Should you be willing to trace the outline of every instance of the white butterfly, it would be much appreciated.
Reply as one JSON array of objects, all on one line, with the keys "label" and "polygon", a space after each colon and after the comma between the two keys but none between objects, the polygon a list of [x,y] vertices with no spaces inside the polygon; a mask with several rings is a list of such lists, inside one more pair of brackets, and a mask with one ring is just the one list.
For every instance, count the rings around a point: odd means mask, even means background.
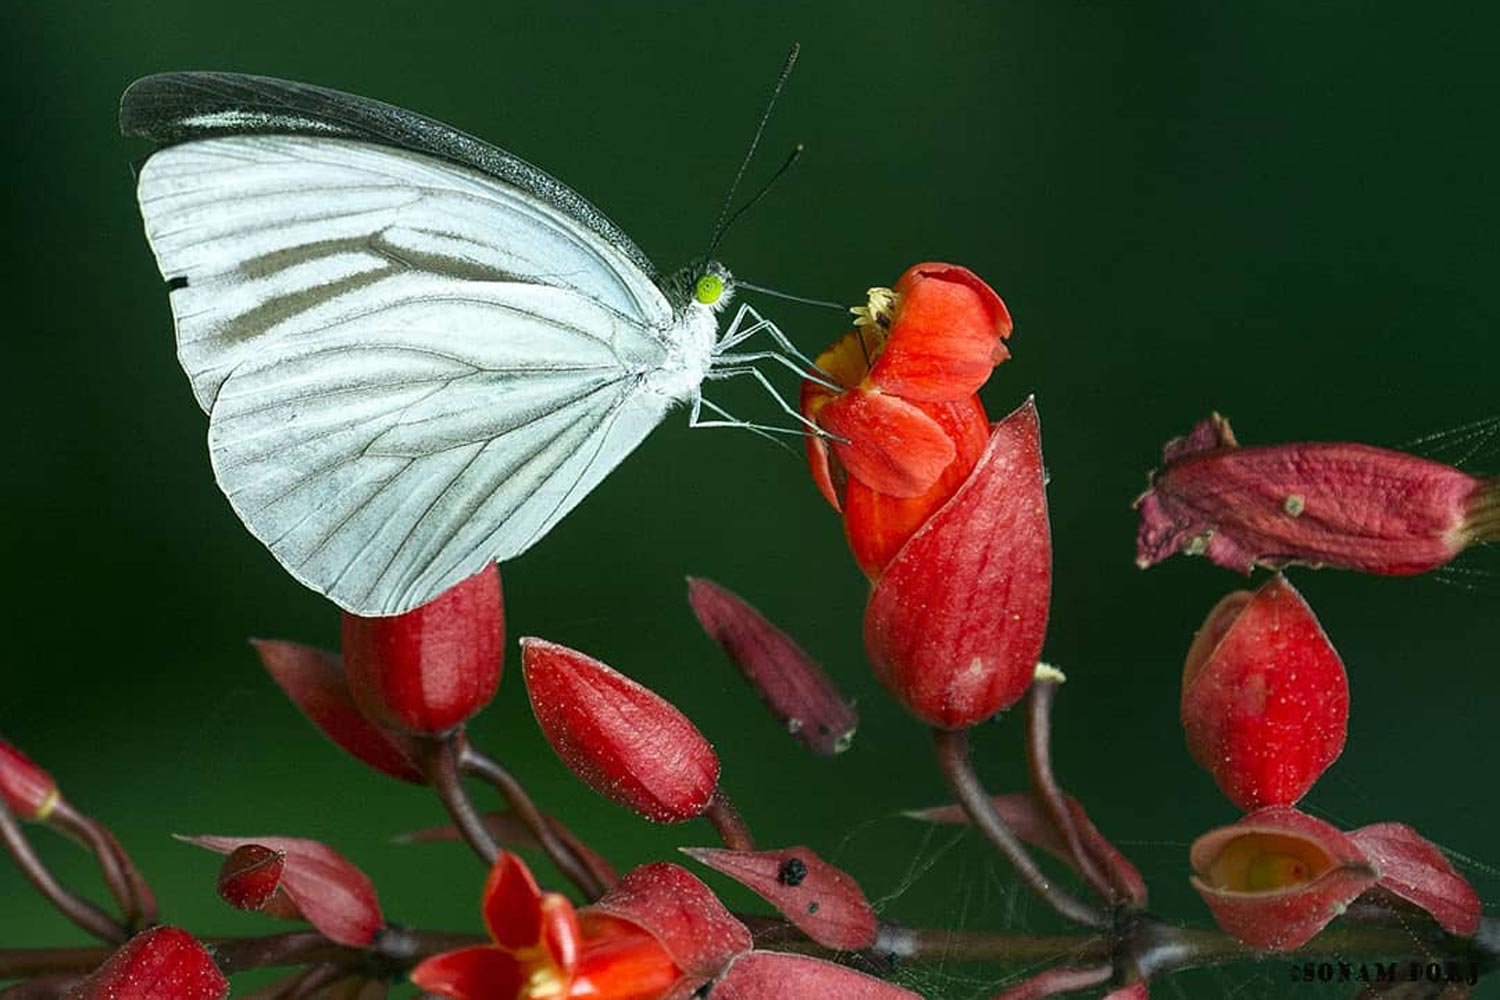
[{"label": "white butterfly", "polygon": [[[725,268],[709,261],[658,284],[652,264],[624,233],[571,189],[521,159],[442,124],[379,102],[298,83],[221,73],[172,73],[137,80],[122,97],[121,130],[161,144],[138,171],[138,196],[148,238],[169,288],[180,359],[209,422],[208,440],[215,477],[239,517],[295,578],[357,615],[392,615],[419,606],[490,563],[525,551],[588,494],[678,403],[689,403],[693,425],[745,425],[700,396],[703,379],[750,375],[771,387],[754,363],[765,358],[805,371],[779,352],[729,353],[743,339],[763,330],[799,359],[780,331],[743,304],[721,338],[715,314],[729,302],[735,284]],[[700,420],[704,406],[726,420]]]}]

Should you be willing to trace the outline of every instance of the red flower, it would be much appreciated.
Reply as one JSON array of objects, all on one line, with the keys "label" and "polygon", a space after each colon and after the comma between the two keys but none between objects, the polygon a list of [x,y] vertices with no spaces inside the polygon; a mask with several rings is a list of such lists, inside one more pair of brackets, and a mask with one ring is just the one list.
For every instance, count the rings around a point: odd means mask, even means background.
[{"label": "red flower", "polygon": [[19,750],[4,740],[0,740],[0,799],[19,820],[43,823],[62,800],[55,782],[50,775]]},{"label": "red flower", "polygon": [[816,360],[843,392],[809,380],[802,385],[802,412],[839,440],[829,447],[823,438],[808,438],[808,459],[815,482],[832,505],[844,513],[846,530],[857,561],[869,576],[876,578],[909,536],[960,487],[982,454],[989,436],[988,421],[975,393],[994,365],[1008,357],[1003,341],[1012,330],[1009,316],[997,295],[970,271],[950,265],[924,264],[910,268],[893,289],[871,289],[868,305],[858,310],[857,327]]},{"label": "red flower", "polygon": [[679,822],[699,816],[708,808],[717,789],[720,766],[715,751],[689,719],[662,697],[597,660],[558,644],[527,637],[521,640],[523,671],[534,713],[549,743],[568,767],[593,789],[655,822]]},{"label": "red flower", "polygon": [[1469,545],[1500,539],[1500,479],[1480,479],[1449,466],[1399,452],[1359,444],[1303,443],[1241,449],[1226,419],[1215,414],[1185,438],[1172,441],[1164,449],[1164,467],[1153,475],[1151,488],[1136,501],[1140,514],[1137,562],[1145,568],[1177,552],[1203,554],[1218,565],[1248,573],[1256,563],[1274,568],[1292,564],[1326,565],[1386,575],[1419,574],[1446,563]]},{"label": "red flower", "polygon": [[121,947],[83,982],[67,993],[68,1000],[219,1000],[229,994],[229,984],[205,948],[187,932],[171,926],[158,926],[140,933]]},{"label": "red flower", "polygon": [[751,946],[750,935],[701,882],[674,865],[650,865],[633,871],[596,904],[577,913],[564,895],[541,892],[525,864],[505,851],[497,859],[486,882],[482,909],[494,945],[467,948],[434,956],[421,963],[410,975],[413,982],[427,992],[460,1000],[656,1000],[686,981],[695,987]]},{"label": "red flower", "polygon": [[349,687],[362,712],[378,724],[421,734],[440,735],[451,731],[487,705],[494,695],[500,679],[504,639],[504,619],[499,574],[493,565],[420,607],[400,615],[369,619],[345,613],[343,617],[343,650]]},{"label": "red flower", "polygon": [[1349,708],[1348,681],[1340,659],[1302,596],[1279,574],[1255,592],[1239,591],[1224,598],[1210,613],[1188,653],[1184,671],[1181,716],[1192,757],[1211,774],[1228,799],[1245,812],[1269,805],[1288,805],[1298,801],[1341,752],[1345,741]]}]

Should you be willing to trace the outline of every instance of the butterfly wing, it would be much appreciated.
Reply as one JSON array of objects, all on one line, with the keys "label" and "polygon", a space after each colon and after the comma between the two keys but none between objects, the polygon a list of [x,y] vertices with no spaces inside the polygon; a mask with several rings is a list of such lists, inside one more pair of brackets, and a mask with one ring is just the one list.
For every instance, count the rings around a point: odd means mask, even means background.
[{"label": "butterfly wing", "polygon": [[[651,390],[643,377],[663,364],[672,311],[627,240],[615,245],[593,216],[570,214],[583,200],[515,158],[397,109],[300,85],[221,75],[178,74],[133,85],[121,105],[125,129],[176,144],[155,152],[140,169],[138,192],[147,233],[171,292],[180,358],[210,422],[210,449],[217,479],[237,513],[295,577],[359,615],[393,614],[418,606],[495,559],[514,557],[550,528],[651,430],[672,401]],[[423,137],[421,150],[391,145],[409,134]],[[437,155],[456,145],[463,155],[447,160]],[[567,195],[545,198],[547,180]]]}]

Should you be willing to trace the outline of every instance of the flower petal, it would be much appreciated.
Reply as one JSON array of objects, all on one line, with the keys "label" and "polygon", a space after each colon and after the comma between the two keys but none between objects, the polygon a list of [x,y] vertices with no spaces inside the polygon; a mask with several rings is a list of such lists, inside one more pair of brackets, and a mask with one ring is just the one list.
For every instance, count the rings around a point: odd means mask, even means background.
[{"label": "flower petal", "polygon": [[1412,827],[1398,823],[1381,823],[1355,830],[1349,835],[1376,865],[1380,872],[1379,886],[1427,911],[1446,931],[1461,936],[1470,936],[1478,929],[1482,913],[1481,900],[1473,888],[1454,868],[1438,847],[1420,836]]},{"label": "flower petal", "polygon": [[542,894],[532,874],[522,860],[510,852],[502,851],[492,865],[483,890],[482,909],[485,925],[492,939],[503,948],[515,951],[536,947],[542,939]]},{"label": "flower petal", "polygon": [[845,440],[832,442],[832,452],[848,475],[876,491],[894,497],[916,497],[929,490],[955,458],[957,449],[940,424],[915,404],[889,394],[857,388],[829,402],[818,414],[818,425],[828,432]]},{"label": "flower petal", "polygon": [[837,950],[855,950],[873,945],[877,931],[877,918],[856,881],[841,869],[823,860],[808,847],[794,847],[777,850],[753,852],[706,848],[682,848],[692,858],[739,881],[774,905],[789,921],[818,943]]},{"label": "flower petal", "polygon": [[415,753],[410,737],[378,727],[367,719],[356,707],[344,673],[342,658],[338,655],[294,642],[252,639],[251,643],[268,673],[309,720],[339,747],[365,764],[392,777],[414,783],[424,783],[425,779],[413,760]]},{"label": "flower petal", "polygon": [[713,1000],[784,1000],[815,997],[819,1000],[923,1000],[918,994],[843,966],[812,957],[768,951],[753,951],[736,959],[727,972],[714,986],[710,995]]},{"label": "flower petal", "polygon": [[420,963],[410,974],[411,981],[421,989],[429,993],[458,1000],[489,1000],[514,998],[525,984],[524,970],[514,956],[494,947],[472,947],[435,955]]},{"label": "flower petal", "polygon": [[384,923],[374,886],[363,872],[334,850],[319,842],[300,838],[275,837],[179,836],[180,840],[223,854],[230,854],[244,845],[259,845],[285,855],[281,886],[304,919],[333,941],[354,947],[367,947]]},{"label": "flower petal", "polygon": [[995,426],[987,450],[963,487],[909,540],[877,584],[865,611],[864,636],[868,655],[881,681],[914,715],[931,725],[955,729],[975,724],[1018,700],[1031,682],[1045,632],[1050,599],[1051,545],[1041,457],[1039,423],[1034,405],[1030,400]]},{"label": "flower petal", "polygon": [[911,267],[894,286],[900,300],[885,344],[869,375],[871,383],[883,391],[914,401],[956,400],[973,394],[984,384],[994,367],[1009,356],[1003,340],[1011,334],[1012,322],[1004,304],[991,288],[969,270],[954,265],[927,263]]},{"label": "flower petal", "polygon": [[708,887],[680,866],[658,862],[640,866],[628,873],[595,904],[579,912],[585,926],[592,914],[605,914],[640,926],[655,937],[680,969],[692,976],[713,976],[732,958],[753,948],[751,933],[723,905]]}]

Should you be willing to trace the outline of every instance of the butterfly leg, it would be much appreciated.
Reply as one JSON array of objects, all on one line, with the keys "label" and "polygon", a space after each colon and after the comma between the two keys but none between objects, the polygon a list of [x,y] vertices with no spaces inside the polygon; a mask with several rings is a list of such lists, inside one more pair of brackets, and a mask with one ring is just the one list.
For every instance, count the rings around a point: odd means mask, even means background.
[{"label": "butterfly leg", "polygon": [[707,379],[718,380],[747,376],[756,380],[761,386],[776,402],[781,409],[807,428],[806,431],[786,428],[775,428],[780,432],[827,438],[831,440],[842,440],[825,431],[803,415],[786,400],[776,389],[764,372],[752,365],[746,364],[710,369]]},{"label": "butterfly leg", "polygon": [[[726,352],[753,335],[765,331],[781,350],[821,377],[831,382],[832,377],[798,349],[773,322],[764,318],[749,303],[741,303],[734,319],[725,335],[714,348],[715,359],[726,357]],[[741,331],[740,326],[747,317],[754,321]],[[805,371],[794,368],[804,375]]]}]

